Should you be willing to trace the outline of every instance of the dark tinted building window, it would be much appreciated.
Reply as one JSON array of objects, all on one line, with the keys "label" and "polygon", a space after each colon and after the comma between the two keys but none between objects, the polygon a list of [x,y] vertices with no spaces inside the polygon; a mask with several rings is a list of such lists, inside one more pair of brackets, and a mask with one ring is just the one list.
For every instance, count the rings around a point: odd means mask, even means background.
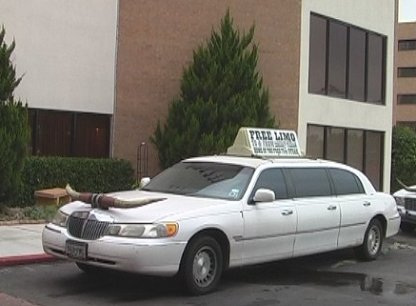
[{"label": "dark tinted building window", "polygon": [[40,156],[84,157],[103,158],[109,157],[110,121],[112,116],[108,115],[45,110],[35,109],[29,109],[29,116],[30,124],[32,131],[31,144],[32,154]]},{"label": "dark tinted building window", "polygon": [[397,100],[398,104],[416,104],[416,94],[402,94],[397,96]]},{"label": "dark tinted building window", "polygon": [[315,168],[301,168],[297,169],[288,169],[291,176],[295,190],[296,197],[303,197],[326,196],[330,196],[331,194],[330,184],[328,178],[327,173],[325,169]]},{"label": "dark tinted building window", "polygon": [[401,51],[412,50],[416,50],[416,40],[399,40],[398,45],[398,50]]},{"label": "dark tinted building window", "polygon": [[382,103],[384,99],[383,95],[384,85],[384,72],[383,74],[384,52],[383,39],[380,35],[372,34],[368,34],[368,54],[367,77],[367,101],[377,103]]},{"label": "dark tinted building window", "polygon": [[381,133],[374,132],[368,131],[366,134],[365,159],[365,171],[369,178],[372,183],[377,190],[380,190],[382,173],[381,172],[382,168],[383,154],[382,155],[383,149],[383,138]]},{"label": "dark tinted building window", "polygon": [[281,169],[265,169],[260,175],[257,181],[252,193],[251,198],[253,198],[256,191],[261,188],[269,189],[274,191],[276,199],[286,199],[288,196],[286,183]]},{"label": "dark tinted building window", "polygon": [[347,132],[347,144],[346,150],[347,154],[346,159],[346,164],[347,164],[363,172],[364,162],[364,131],[360,130],[350,129]]},{"label": "dark tinted building window", "polygon": [[[307,155],[313,157],[321,157],[325,159],[329,159],[341,162],[349,165],[364,172],[369,178],[376,189],[380,190],[383,180],[384,143],[384,133],[381,132],[323,126],[308,125],[307,132]],[[316,133],[311,133],[317,130],[323,130],[326,135],[322,143],[316,142]],[[314,152],[320,152],[319,147],[320,144],[325,155],[321,156],[314,155]],[[341,138],[345,140],[341,144]],[[310,141],[314,145],[309,145]],[[309,151],[311,147],[313,150]]]},{"label": "dark tinted building window", "polygon": [[416,77],[416,67],[404,67],[402,68],[398,68],[398,77]]},{"label": "dark tinted building window", "polygon": [[352,100],[361,101],[365,101],[365,95],[366,61],[366,33],[362,30],[355,28],[350,28],[349,54],[348,55],[349,61],[348,94],[348,98]]},{"label": "dark tinted building window", "polygon": [[328,75],[328,95],[336,97],[345,98],[346,94],[346,80],[347,66],[346,68],[347,60],[347,27],[341,23],[330,22],[329,33],[329,40]]},{"label": "dark tinted building window", "polygon": [[32,145],[33,154],[43,156],[68,156],[71,149],[72,129],[72,117],[69,112],[53,111],[46,111],[42,110],[30,116],[31,120],[34,120],[31,127],[33,132],[32,137],[35,136],[34,142]]},{"label": "dark tinted building window", "polygon": [[398,121],[397,120],[396,125],[401,126],[407,127],[411,129],[416,132],[416,122],[414,121]]},{"label": "dark tinted building window", "polygon": [[345,170],[337,169],[330,169],[329,171],[333,181],[335,189],[336,195],[342,195],[355,194],[364,193],[364,189],[359,179],[352,173]]},{"label": "dark tinted building window", "polygon": [[310,46],[310,53],[309,70],[310,74],[309,81],[309,92],[319,94],[326,94],[326,52],[327,30],[327,20],[315,15],[311,15]]},{"label": "dark tinted building window", "polygon": [[317,158],[323,158],[324,156],[324,140],[325,134],[324,136],[325,131],[324,127],[320,126],[312,125],[308,125],[307,130],[308,139],[307,144],[307,154],[310,156]]},{"label": "dark tinted building window", "polygon": [[323,16],[311,14],[310,21],[309,79],[309,93],[327,95],[340,98],[347,98],[353,100],[374,103],[384,103],[386,54],[385,50],[386,38],[381,35]]},{"label": "dark tinted building window", "polygon": [[345,130],[341,128],[329,127],[324,131],[326,131],[326,135],[325,158],[327,159],[340,162],[343,162],[344,158],[345,158],[344,153],[344,141]]},{"label": "dark tinted building window", "polygon": [[74,156],[104,158],[109,156],[109,142],[110,128],[108,116],[92,114],[78,114],[76,117],[75,128],[74,149],[73,147]]}]

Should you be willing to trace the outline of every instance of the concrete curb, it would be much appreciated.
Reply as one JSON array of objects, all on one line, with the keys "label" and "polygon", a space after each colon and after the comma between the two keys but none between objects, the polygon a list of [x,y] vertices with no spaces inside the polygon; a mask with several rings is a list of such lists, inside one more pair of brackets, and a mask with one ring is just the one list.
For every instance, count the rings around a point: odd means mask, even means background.
[{"label": "concrete curb", "polygon": [[22,219],[20,220],[0,220],[0,226],[20,225],[33,224],[45,224],[49,223],[45,220],[32,220]]},{"label": "concrete curb", "polygon": [[57,258],[47,254],[35,254],[31,255],[22,255],[16,256],[0,257],[0,267],[12,266],[30,264],[40,263],[51,262],[58,260]]},{"label": "concrete curb", "polygon": [[21,298],[14,297],[0,292],[0,305],[5,306],[37,306]]}]

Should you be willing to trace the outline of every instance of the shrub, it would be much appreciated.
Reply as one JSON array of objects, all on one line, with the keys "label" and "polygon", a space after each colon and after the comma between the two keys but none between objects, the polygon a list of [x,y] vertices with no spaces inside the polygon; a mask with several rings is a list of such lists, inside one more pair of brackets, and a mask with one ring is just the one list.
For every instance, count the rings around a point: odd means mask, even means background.
[{"label": "shrub", "polygon": [[13,92],[22,79],[16,77],[15,69],[10,58],[15,47],[14,40],[9,47],[4,41],[5,31],[3,27],[0,30],[0,203],[12,198],[16,193],[20,185],[21,173],[23,165],[27,152],[27,146],[29,135],[28,114],[27,109],[20,101],[16,101],[13,96]]},{"label": "shrub", "polygon": [[26,161],[22,176],[23,180],[22,189],[14,204],[23,205],[30,205],[34,203],[34,190],[58,187],[64,188],[68,182],[75,190],[84,191],[102,193],[131,189],[134,179],[133,174],[133,169],[128,161],[115,159],[66,158],[64,157],[29,157]]},{"label": "shrub", "polygon": [[408,185],[416,185],[416,135],[415,131],[407,127],[399,126],[393,127],[392,148],[391,185],[391,191],[393,192],[402,188],[398,183],[397,178]]}]

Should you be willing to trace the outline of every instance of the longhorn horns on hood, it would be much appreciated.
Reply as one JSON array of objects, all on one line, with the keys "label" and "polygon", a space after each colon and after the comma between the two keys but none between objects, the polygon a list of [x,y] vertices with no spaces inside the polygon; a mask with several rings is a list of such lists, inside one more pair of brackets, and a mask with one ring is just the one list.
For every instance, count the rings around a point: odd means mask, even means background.
[{"label": "longhorn horns on hood", "polygon": [[149,204],[150,203],[165,200],[165,198],[144,198],[133,200],[123,200],[119,199],[99,193],[80,193],[72,189],[68,183],[65,189],[68,194],[74,200],[78,200],[90,205],[94,208],[97,208],[106,210],[110,207],[119,208],[133,208]]},{"label": "longhorn horns on hood", "polygon": [[396,178],[397,182],[407,191],[412,192],[416,192],[416,187],[410,187],[404,184],[403,182]]}]

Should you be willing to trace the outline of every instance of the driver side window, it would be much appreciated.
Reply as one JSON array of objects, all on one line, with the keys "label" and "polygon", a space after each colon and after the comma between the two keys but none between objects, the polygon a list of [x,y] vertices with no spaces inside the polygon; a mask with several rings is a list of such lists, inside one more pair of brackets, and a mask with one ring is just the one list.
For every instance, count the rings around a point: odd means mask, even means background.
[{"label": "driver side window", "polygon": [[265,169],[260,175],[256,183],[252,193],[250,199],[253,199],[255,193],[258,189],[263,188],[272,190],[275,194],[275,199],[287,199],[288,195],[286,183],[281,169],[273,168],[275,169]]}]

